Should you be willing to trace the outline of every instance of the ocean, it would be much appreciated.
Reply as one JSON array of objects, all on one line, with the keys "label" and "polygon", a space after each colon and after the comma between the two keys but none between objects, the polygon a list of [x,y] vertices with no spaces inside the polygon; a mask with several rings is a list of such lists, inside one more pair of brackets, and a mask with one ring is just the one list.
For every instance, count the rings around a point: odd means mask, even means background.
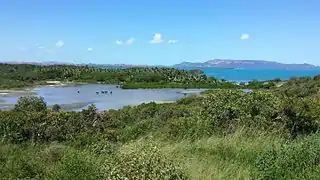
[{"label": "ocean", "polygon": [[[219,79],[224,79],[228,81],[239,82],[246,82],[254,80],[262,81],[269,80],[277,79],[278,78],[282,80],[287,80],[291,78],[292,77],[299,77],[320,75],[320,68],[316,69],[261,69],[231,69],[213,68],[207,67],[209,68],[190,67],[186,67],[188,68],[179,68],[177,69],[192,70],[197,69],[201,70],[208,76],[215,77]],[[111,68],[113,67],[109,67],[107,68]]]},{"label": "ocean", "polygon": [[215,77],[219,79],[224,79],[229,81],[240,82],[247,82],[253,80],[260,80],[258,81],[270,80],[278,78],[282,80],[286,80],[292,77],[314,76],[320,74],[320,69],[316,69],[294,70],[272,69],[227,69],[207,68],[183,68],[187,70],[193,69],[197,69],[201,70],[208,76],[210,76]]}]

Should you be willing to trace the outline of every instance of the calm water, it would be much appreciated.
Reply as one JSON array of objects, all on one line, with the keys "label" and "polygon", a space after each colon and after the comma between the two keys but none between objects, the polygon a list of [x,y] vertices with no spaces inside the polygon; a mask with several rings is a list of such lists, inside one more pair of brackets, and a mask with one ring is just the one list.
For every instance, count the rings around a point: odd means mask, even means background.
[{"label": "calm water", "polygon": [[[140,104],[144,102],[159,101],[175,101],[185,96],[181,93],[185,91],[181,89],[158,89],[148,90],[140,89],[130,90],[126,90],[118,88],[114,85],[107,85],[91,84],[89,85],[81,85],[73,87],[46,87],[38,88],[34,89],[34,93],[39,96],[43,96],[48,106],[55,104],[61,105],[67,110],[80,110],[87,107],[91,104],[96,104],[97,109],[101,110],[110,109],[117,109],[127,105],[133,105]],[[12,108],[12,105],[16,103],[18,99],[22,95],[6,95],[1,97],[0,105],[2,105],[0,108],[5,109]],[[111,92],[112,90],[112,94],[101,94],[102,89]],[[198,92],[202,90],[192,89],[187,92]],[[96,94],[98,90],[100,93]],[[78,90],[81,93],[77,93]]]},{"label": "calm water", "polygon": [[[185,90],[179,89],[158,89],[148,90],[144,89],[126,90],[118,88],[114,85],[106,85],[92,84],[90,85],[81,85],[73,87],[47,87],[37,88],[33,90],[35,95],[44,97],[45,100],[49,106],[56,104],[62,105],[63,109],[68,110],[75,110],[77,111],[87,107],[91,104],[95,104],[99,110],[112,109],[117,109],[127,105],[136,105],[144,102],[159,101],[175,101],[185,96],[181,93],[186,91]],[[209,76],[213,76],[219,78],[223,78],[227,80],[241,82],[255,79],[258,80],[267,80],[279,78],[284,80],[294,76],[312,76],[320,74],[320,70],[265,70],[243,69],[225,69],[199,68],[202,70]],[[13,108],[13,105],[17,102],[18,98],[26,94],[0,94],[0,109],[8,109]],[[189,93],[203,91],[198,89],[190,89],[192,90],[187,90]],[[101,94],[102,91],[112,91],[112,94]],[[100,94],[96,94],[97,90]],[[80,93],[76,92],[80,91]]]},{"label": "calm water", "polygon": [[296,77],[307,76],[312,76],[320,74],[320,69],[298,70],[290,70],[268,69],[226,69],[204,68],[186,68],[189,69],[199,69],[205,72],[206,75],[216,77],[220,79],[222,78],[231,81],[242,82],[246,82],[252,80],[271,80],[277,78],[281,78],[279,79],[285,80],[289,79],[291,77],[298,76]]}]

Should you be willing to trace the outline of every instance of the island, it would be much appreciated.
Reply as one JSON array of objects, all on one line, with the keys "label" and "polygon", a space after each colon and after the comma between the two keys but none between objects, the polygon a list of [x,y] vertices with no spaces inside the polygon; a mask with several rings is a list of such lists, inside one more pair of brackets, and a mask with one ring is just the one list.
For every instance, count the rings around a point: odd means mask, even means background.
[{"label": "island", "polygon": [[320,67],[318,66],[313,65],[305,63],[301,64],[286,64],[273,61],[259,60],[240,60],[220,59],[212,59],[214,60],[209,60],[205,62],[183,62],[175,65],[172,67],[187,68],[205,68],[205,67],[225,69],[292,69],[320,69]]}]

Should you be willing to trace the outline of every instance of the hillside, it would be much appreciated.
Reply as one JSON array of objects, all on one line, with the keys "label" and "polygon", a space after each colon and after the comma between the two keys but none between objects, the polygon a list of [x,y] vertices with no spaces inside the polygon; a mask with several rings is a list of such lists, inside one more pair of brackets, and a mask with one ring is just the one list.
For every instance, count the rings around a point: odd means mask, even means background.
[{"label": "hillside", "polygon": [[88,180],[111,179],[179,180],[242,179],[280,180],[302,179],[315,180],[320,178],[319,160],[320,154],[320,115],[319,110],[320,102],[315,99],[309,98],[285,97],[278,93],[264,92],[255,92],[247,93],[235,90],[218,90],[205,92],[202,96],[184,98],[175,103],[162,104],[150,103],[132,107],[128,106],[121,109],[98,112],[95,106],[91,106],[79,112],[64,112],[55,104],[55,108],[49,109],[43,98],[35,97],[28,97],[20,98],[12,111],[0,111],[0,165],[1,179],[67,179]]},{"label": "hillside", "polygon": [[260,60],[236,60],[218,59],[214,59],[202,63],[200,62],[194,62],[196,63],[188,62],[183,62],[179,64],[174,65],[174,67],[204,67],[225,68],[232,68],[236,69],[240,68],[249,69],[310,69],[319,68],[319,66],[317,66],[309,64],[303,63],[305,64],[285,64],[277,62]]},{"label": "hillside", "polygon": [[[207,91],[198,96],[185,97],[176,102],[163,104],[147,103],[136,106],[127,106],[117,110],[98,111],[94,104],[78,112],[65,112],[58,103],[49,108],[43,97],[31,96],[21,97],[15,105],[13,110],[0,111],[0,179],[67,179],[88,180],[111,179],[180,180],[243,179],[280,180],[303,179],[318,180],[320,176],[320,103],[319,98],[320,76],[313,77],[293,78],[285,82],[272,81],[273,88],[247,92],[223,89]],[[32,83],[52,78],[60,80],[64,79],[109,82],[121,80],[142,83],[151,87],[154,83],[162,81],[172,83],[169,78],[174,77],[180,85],[197,82],[192,80],[197,75],[207,82],[201,71],[188,71],[159,68],[134,68],[121,70],[71,66],[62,65],[56,66],[14,65],[0,64],[1,86],[18,83]],[[253,82],[252,86],[259,86],[259,82]],[[188,76],[192,79],[185,80]]]}]

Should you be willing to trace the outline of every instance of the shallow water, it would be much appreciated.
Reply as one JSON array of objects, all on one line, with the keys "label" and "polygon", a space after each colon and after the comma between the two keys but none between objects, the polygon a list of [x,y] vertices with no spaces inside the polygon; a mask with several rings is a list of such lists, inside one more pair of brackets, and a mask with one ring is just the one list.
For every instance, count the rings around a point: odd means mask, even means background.
[{"label": "shallow water", "polygon": [[[81,85],[69,87],[46,87],[36,88],[31,91],[36,95],[44,97],[45,101],[46,101],[48,106],[56,104],[62,105],[63,109],[67,110],[71,110],[78,111],[83,109],[87,107],[92,104],[95,104],[98,110],[114,109],[118,109],[124,106],[129,105],[135,105],[148,102],[155,101],[174,101],[184,97],[183,89],[133,89],[135,90],[127,89],[122,89],[118,88],[114,85],[88,84],[90,85]],[[13,106],[22,95],[20,94],[14,93],[12,94],[0,95],[0,109],[8,109],[13,108]],[[198,93],[204,90],[196,89],[188,89],[188,93]],[[108,91],[108,94],[102,94],[101,91]],[[95,93],[99,91],[99,94]],[[112,94],[109,92],[112,91]]]}]

